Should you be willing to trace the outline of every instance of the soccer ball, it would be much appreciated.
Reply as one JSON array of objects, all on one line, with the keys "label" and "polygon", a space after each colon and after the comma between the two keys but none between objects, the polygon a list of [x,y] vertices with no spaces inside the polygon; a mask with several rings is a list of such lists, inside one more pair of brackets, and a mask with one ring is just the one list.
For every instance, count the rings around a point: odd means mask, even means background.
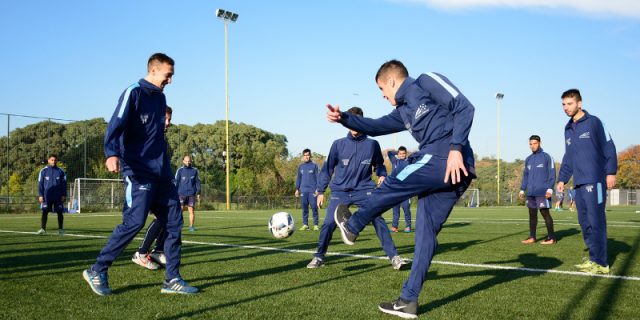
[{"label": "soccer ball", "polygon": [[273,215],[270,220],[268,226],[270,231],[274,237],[278,239],[282,239],[286,238],[290,236],[294,233],[295,229],[294,220],[290,214],[286,212],[278,212]]}]

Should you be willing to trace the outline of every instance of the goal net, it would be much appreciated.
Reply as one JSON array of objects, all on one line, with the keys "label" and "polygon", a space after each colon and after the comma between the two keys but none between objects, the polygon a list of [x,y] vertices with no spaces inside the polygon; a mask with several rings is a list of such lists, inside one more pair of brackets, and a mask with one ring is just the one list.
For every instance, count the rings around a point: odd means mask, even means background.
[{"label": "goal net", "polygon": [[479,195],[479,189],[468,189],[465,193],[467,203],[467,207],[479,207],[480,198]]},{"label": "goal net", "polygon": [[108,179],[86,178],[75,178],[72,188],[70,200],[68,204],[70,213],[92,212],[101,211],[108,211],[116,209],[121,209],[124,201],[124,185],[122,179]]}]

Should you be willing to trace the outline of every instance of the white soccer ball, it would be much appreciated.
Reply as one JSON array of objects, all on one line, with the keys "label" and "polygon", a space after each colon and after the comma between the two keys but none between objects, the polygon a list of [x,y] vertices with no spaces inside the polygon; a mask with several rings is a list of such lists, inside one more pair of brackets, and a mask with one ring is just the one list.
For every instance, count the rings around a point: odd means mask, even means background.
[{"label": "white soccer ball", "polygon": [[286,238],[290,236],[294,233],[295,229],[294,219],[289,213],[285,212],[278,212],[273,215],[270,220],[268,226],[270,231],[274,237],[278,239],[282,239]]}]

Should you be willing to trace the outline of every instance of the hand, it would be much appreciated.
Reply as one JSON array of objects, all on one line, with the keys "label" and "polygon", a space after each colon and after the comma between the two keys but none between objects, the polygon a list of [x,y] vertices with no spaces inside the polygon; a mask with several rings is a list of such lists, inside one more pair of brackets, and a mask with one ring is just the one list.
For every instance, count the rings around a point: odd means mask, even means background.
[{"label": "hand", "polygon": [[300,196],[299,190],[295,190],[295,193],[294,194],[296,198]]},{"label": "hand", "polygon": [[61,196],[61,202],[65,202],[66,198],[65,196]]},{"label": "hand", "polygon": [[108,158],[107,157],[105,164],[109,172],[118,172],[120,171],[119,164],[119,158],[116,156],[112,156]]},{"label": "hand", "polygon": [[462,177],[459,171],[462,171],[466,177],[468,173],[464,165],[461,152],[456,150],[450,150],[447,161],[447,166],[444,179],[444,183],[448,183],[450,176],[451,178],[451,184],[455,184],[460,182]]},{"label": "hand", "polygon": [[518,195],[519,199],[524,199],[524,192],[520,191]]},{"label": "hand", "polygon": [[606,177],[607,189],[611,190],[616,184],[616,176],[614,175],[607,175]]},{"label": "hand", "polygon": [[42,196],[39,196],[38,199],[39,203],[43,203],[44,200]]},{"label": "hand", "polygon": [[377,186],[380,186],[383,182],[385,180],[385,176],[380,176],[379,178],[378,176]]},{"label": "hand", "polygon": [[556,191],[559,193],[563,193],[564,191],[564,182],[558,182],[556,186]]},{"label": "hand", "polygon": [[332,123],[339,122],[341,119],[341,113],[338,105],[337,105],[334,107],[329,104],[327,104],[326,107],[328,108],[327,115],[327,120],[330,122],[334,122]]},{"label": "hand", "polygon": [[324,198],[324,194],[318,194],[316,198],[316,200],[318,208],[322,208]]}]

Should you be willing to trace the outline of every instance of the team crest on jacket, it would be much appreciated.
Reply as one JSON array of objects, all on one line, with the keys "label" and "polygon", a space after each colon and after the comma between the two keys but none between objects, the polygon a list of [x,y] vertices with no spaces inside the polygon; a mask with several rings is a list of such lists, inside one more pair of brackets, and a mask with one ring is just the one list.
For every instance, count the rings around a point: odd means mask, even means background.
[{"label": "team crest on jacket", "polygon": [[147,114],[144,114],[140,115],[140,117],[142,124],[146,124],[149,118],[149,115]]},{"label": "team crest on jacket", "polygon": [[586,191],[588,192],[592,192],[593,190],[593,185],[588,185],[586,186],[585,187]]},{"label": "team crest on jacket", "polygon": [[531,165],[527,165],[527,169],[530,170],[531,170]]},{"label": "team crest on jacket", "polygon": [[342,159],[342,162],[344,166],[348,166],[349,162],[349,159]]},{"label": "team crest on jacket", "polygon": [[568,138],[566,141],[567,146],[568,145],[571,145],[571,138]]},{"label": "team crest on jacket", "polygon": [[415,114],[415,119],[417,119],[428,113],[430,110],[425,104],[421,104],[420,107],[419,105]]}]

